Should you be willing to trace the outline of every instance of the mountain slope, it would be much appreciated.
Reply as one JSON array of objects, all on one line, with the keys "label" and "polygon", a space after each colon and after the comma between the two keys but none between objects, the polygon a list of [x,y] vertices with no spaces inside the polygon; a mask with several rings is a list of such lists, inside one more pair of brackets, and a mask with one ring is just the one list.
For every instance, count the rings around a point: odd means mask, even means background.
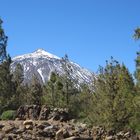
[{"label": "mountain slope", "polygon": [[[12,62],[11,67],[13,72],[15,68],[18,63],[19,63],[23,66],[24,70],[24,74],[25,82],[30,82],[30,81],[32,78],[33,74],[37,75],[37,76],[41,83],[44,83],[48,81],[50,77],[51,73],[52,72],[54,71],[61,75],[65,74],[64,73],[64,71],[62,63],[62,59],[54,55],[47,52],[42,49],[38,49],[38,50],[32,53],[26,54],[19,56],[16,57],[12,59],[13,63]],[[93,76],[93,74],[89,71],[86,69],[81,67],[77,64],[72,62],[69,62],[69,64],[71,68],[71,72],[70,74],[72,79],[77,79],[78,83],[86,83],[90,84],[92,80]]]}]

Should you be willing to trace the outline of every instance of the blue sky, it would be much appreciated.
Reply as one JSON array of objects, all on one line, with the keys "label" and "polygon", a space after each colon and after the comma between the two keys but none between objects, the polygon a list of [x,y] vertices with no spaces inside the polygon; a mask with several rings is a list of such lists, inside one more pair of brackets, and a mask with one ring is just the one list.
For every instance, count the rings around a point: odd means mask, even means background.
[{"label": "blue sky", "polygon": [[139,48],[140,42],[136,42],[132,37],[135,28],[140,26],[140,0],[0,0],[0,16],[4,22],[3,26],[5,31],[9,38],[8,43],[8,51],[12,57],[26,53],[31,52],[39,48],[42,48],[49,52],[61,57],[67,53],[70,59],[84,67],[85,67],[95,72],[97,71],[99,65],[105,66],[105,60],[109,60],[111,55],[122,63],[123,61],[133,74],[135,68],[135,64],[134,60],[136,56],[136,52]]}]

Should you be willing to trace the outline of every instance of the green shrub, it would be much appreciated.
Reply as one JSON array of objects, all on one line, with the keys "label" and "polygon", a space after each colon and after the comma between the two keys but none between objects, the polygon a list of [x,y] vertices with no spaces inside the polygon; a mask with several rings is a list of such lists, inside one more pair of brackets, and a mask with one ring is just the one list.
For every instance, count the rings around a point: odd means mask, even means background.
[{"label": "green shrub", "polygon": [[1,116],[1,119],[4,120],[14,120],[15,118],[16,111],[12,110],[6,110],[8,111],[4,111]]}]

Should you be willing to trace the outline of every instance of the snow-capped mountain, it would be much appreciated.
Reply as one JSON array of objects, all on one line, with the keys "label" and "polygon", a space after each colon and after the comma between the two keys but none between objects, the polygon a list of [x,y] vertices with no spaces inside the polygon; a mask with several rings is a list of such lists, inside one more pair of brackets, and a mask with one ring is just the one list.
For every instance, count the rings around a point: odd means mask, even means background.
[{"label": "snow-capped mountain", "polygon": [[[43,50],[44,49],[38,49],[38,50],[32,53],[26,54],[19,56],[13,58],[12,61],[13,61],[11,65],[12,70],[13,72],[15,68],[18,63],[19,63],[23,66],[24,72],[25,83],[26,82],[30,82],[31,79],[34,74],[37,76],[41,83],[44,83],[48,81],[50,77],[52,71],[56,72],[61,75],[62,75],[65,73],[64,70],[62,63],[63,60],[60,58]],[[70,74],[71,78],[77,80],[79,84],[82,83],[86,83],[90,84],[92,82],[93,74],[89,71],[86,69],[81,67],[77,64],[73,62],[69,61],[70,68],[71,70]]]}]

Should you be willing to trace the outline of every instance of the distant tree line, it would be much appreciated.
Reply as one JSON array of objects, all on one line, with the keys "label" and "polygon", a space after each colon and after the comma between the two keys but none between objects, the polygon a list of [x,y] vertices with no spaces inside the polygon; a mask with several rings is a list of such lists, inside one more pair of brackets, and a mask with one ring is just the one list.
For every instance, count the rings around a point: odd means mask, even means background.
[{"label": "distant tree line", "polygon": [[[78,119],[91,125],[99,125],[103,126],[108,130],[112,129],[115,131],[119,131],[123,129],[131,128],[136,131],[140,132],[140,52],[137,52],[136,63],[135,77],[131,74],[126,66],[113,59],[113,57],[108,61],[106,61],[105,67],[99,67],[98,71],[97,76],[93,81],[93,85],[94,89],[89,88],[89,85],[83,84],[78,86],[77,80],[70,79],[70,74],[72,70],[69,61],[67,54],[62,60],[62,64],[65,72],[64,75],[59,75],[58,73],[54,72],[51,73],[50,79],[45,85],[41,85],[35,74],[33,77],[30,84],[24,84],[24,71],[21,65],[18,63],[15,69],[11,74],[10,65],[12,61],[10,57],[6,52],[7,42],[7,38],[2,27],[2,20],[0,20],[0,114],[5,111],[10,110],[15,110],[21,105],[29,105],[36,104],[41,105],[46,104],[49,106],[55,107],[68,108],[71,112],[74,117]],[[134,39],[140,39],[140,29],[138,28],[135,32]]]}]

